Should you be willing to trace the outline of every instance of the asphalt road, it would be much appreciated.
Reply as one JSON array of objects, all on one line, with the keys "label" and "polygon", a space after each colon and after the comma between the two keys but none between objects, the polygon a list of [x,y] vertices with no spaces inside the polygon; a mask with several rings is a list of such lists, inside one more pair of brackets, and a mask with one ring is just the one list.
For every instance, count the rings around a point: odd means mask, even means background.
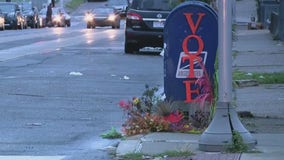
[{"label": "asphalt road", "polygon": [[0,33],[0,106],[0,155],[63,156],[67,159],[104,159],[110,159],[107,153],[101,150],[116,142],[102,139],[99,135],[114,127],[119,130],[125,118],[122,111],[117,105],[120,99],[130,99],[134,96],[140,96],[145,89],[145,85],[156,86],[163,84],[163,58],[157,55],[145,54],[139,54],[131,55],[123,53],[124,31],[123,20],[121,29],[112,29],[108,27],[104,27],[93,30],[86,29],[81,14],[78,12],[73,15],[72,23],[70,28],[50,28],[19,30],[7,30]]}]

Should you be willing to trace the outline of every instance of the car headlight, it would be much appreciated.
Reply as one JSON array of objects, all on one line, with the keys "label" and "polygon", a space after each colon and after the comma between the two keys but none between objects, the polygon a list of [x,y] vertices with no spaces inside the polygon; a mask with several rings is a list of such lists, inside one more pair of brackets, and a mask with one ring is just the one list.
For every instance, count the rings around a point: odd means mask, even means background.
[{"label": "car headlight", "polygon": [[4,18],[0,17],[0,24],[4,24],[5,22]]},{"label": "car headlight", "polygon": [[59,15],[57,15],[54,17],[54,21],[59,22],[61,21],[61,16]]},{"label": "car headlight", "polygon": [[114,14],[112,14],[108,16],[108,20],[113,21],[115,21],[116,17]]},{"label": "car headlight", "polygon": [[92,21],[94,17],[94,15],[92,14],[86,14],[84,18],[85,21],[88,22]]}]

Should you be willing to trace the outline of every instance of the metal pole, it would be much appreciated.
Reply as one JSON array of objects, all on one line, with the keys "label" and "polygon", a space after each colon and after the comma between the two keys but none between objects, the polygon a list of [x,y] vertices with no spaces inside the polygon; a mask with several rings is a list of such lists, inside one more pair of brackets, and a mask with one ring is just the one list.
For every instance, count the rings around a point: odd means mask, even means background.
[{"label": "metal pole", "polygon": [[63,8],[64,6],[64,0],[60,0],[60,7]]},{"label": "metal pole", "polygon": [[237,23],[236,22],[236,0],[233,0],[232,4],[233,2],[232,6],[232,10],[233,24]]},{"label": "metal pole", "polygon": [[279,13],[279,25],[278,29],[279,33],[279,39],[282,41],[284,41],[284,29],[283,31],[284,25],[284,0],[280,0]]},{"label": "metal pole", "polygon": [[256,141],[251,135],[243,126],[239,119],[235,109],[231,104],[232,98],[232,0],[219,0],[218,3],[218,59],[219,69],[218,100],[216,108],[215,114],[212,121],[208,127],[203,133],[200,138],[199,145],[199,149],[205,151],[225,151],[230,143],[232,145],[232,132],[235,131],[239,132],[243,139],[244,143],[248,145],[248,148],[254,148]]},{"label": "metal pole", "polygon": [[220,1],[224,3],[219,3],[218,22],[218,35],[219,37],[218,42],[219,46],[218,51],[219,49],[218,57],[219,61],[219,76],[220,84],[218,85],[219,95],[218,93],[219,101],[222,102],[231,102],[232,98],[232,53],[231,55],[232,47],[232,5],[231,0],[222,0]]}]

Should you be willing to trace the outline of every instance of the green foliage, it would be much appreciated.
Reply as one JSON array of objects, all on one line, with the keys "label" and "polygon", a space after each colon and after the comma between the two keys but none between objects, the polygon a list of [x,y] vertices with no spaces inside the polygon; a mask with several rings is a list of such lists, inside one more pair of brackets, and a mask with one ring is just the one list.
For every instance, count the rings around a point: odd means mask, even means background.
[{"label": "green foliage", "polygon": [[211,113],[200,110],[197,110],[192,116],[191,114],[192,124],[193,126],[201,130],[208,127],[210,120],[209,121],[210,115],[210,114]]},{"label": "green foliage", "polygon": [[128,136],[139,134],[145,134],[150,132],[154,132],[167,131],[169,127],[169,122],[163,119],[163,117],[146,113],[147,114],[142,114],[138,112],[132,112],[131,115],[126,121],[123,125],[123,132]]},{"label": "green foliage", "polygon": [[156,155],[154,156],[157,157],[155,156],[160,157],[166,157],[164,156],[169,157],[188,157],[194,155],[193,152],[192,152],[188,150],[184,151],[167,151],[163,153]]},{"label": "green foliage", "polygon": [[145,108],[146,106],[146,112],[151,113],[153,112],[153,108],[154,104],[158,102],[160,99],[160,97],[158,97],[154,94],[158,91],[158,87],[156,87],[150,88],[149,85],[145,85],[145,90],[142,95],[141,99],[141,103],[142,101]]},{"label": "green foliage", "polygon": [[232,143],[227,149],[228,152],[233,153],[239,153],[248,152],[248,146],[243,142],[243,138],[241,137],[240,133],[234,130],[232,132]]},{"label": "green foliage", "polygon": [[248,73],[240,71],[234,71],[233,74],[233,80],[244,80],[253,79],[257,81],[261,84],[277,84],[284,83],[284,72],[265,73]]},{"label": "green foliage", "polygon": [[122,138],[122,134],[116,131],[117,130],[113,127],[112,126],[111,131],[110,129],[107,133],[101,134],[101,137],[107,139],[113,139]]},{"label": "green foliage", "polygon": [[126,154],[120,157],[121,158],[124,160],[143,160],[144,157],[142,153],[128,153],[130,154]]},{"label": "green foliage", "polygon": [[172,102],[164,101],[160,101],[157,103],[156,110],[157,114],[161,116],[167,116],[171,114],[171,113],[175,111],[176,107],[174,106]]},{"label": "green foliage", "polygon": [[74,9],[79,6],[85,2],[85,0],[71,0],[70,2],[66,4],[66,8],[67,7],[71,9]]},{"label": "green foliage", "polygon": [[140,160],[151,159],[155,159],[155,157],[158,159],[160,159],[164,157],[188,157],[194,155],[193,152],[186,150],[188,151],[167,151],[163,153],[154,155],[144,155],[141,153],[131,153],[118,157],[124,160]]}]

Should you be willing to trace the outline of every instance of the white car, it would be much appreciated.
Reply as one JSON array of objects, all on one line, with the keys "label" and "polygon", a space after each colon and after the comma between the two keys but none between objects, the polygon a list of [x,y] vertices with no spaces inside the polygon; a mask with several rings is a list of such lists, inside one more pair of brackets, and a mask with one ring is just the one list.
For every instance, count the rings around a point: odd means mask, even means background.
[{"label": "white car", "polygon": [[40,20],[40,26],[43,27],[47,27],[45,26],[51,27],[55,26],[60,27],[66,27],[64,26],[70,27],[71,25],[71,16],[66,12],[65,12],[64,8],[59,7],[55,7],[53,8],[52,9],[52,23],[50,24],[46,24],[46,15],[47,9],[45,8],[42,9],[39,14]]}]

